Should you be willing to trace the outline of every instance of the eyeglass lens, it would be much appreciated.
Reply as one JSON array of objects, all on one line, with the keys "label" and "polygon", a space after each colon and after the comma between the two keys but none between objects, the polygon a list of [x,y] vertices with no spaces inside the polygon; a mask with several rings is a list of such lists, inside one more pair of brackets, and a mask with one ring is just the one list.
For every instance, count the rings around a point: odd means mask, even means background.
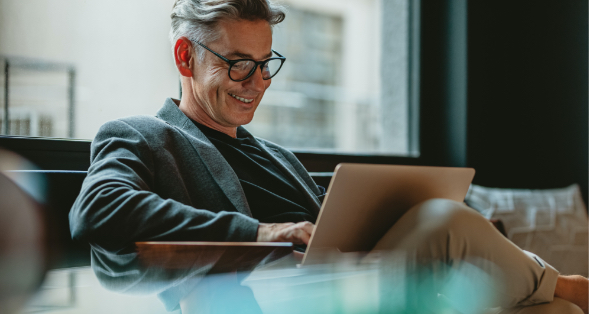
[{"label": "eyeglass lens", "polygon": [[[240,61],[232,65],[230,72],[231,79],[236,80],[242,80],[249,76],[255,64],[253,61],[246,60],[244,61]],[[264,79],[268,79],[272,77],[277,73],[281,66],[281,60],[277,59],[273,59],[266,62],[262,70],[262,76]]]}]

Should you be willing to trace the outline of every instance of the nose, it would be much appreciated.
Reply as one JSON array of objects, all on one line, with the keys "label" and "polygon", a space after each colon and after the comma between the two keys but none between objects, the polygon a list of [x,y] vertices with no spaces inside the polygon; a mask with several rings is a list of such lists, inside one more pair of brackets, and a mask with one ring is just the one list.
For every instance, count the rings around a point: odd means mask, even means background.
[{"label": "nose", "polygon": [[263,79],[260,67],[258,67],[254,72],[247,80],[243,81],[243,86],[248,89],[254,91],[258,92],[262,92],[268,87],[269,83],[270,80],[265,81]]}]

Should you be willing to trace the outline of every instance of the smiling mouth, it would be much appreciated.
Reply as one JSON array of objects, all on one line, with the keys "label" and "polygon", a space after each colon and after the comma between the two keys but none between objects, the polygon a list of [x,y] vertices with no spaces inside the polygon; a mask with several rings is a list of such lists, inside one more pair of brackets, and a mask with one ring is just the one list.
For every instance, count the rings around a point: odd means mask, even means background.
[{"label": "smiling mouth", "polygon": [[228,93],[230,94],[227,95],[231,95],[230,96],[245,103],[250,103],[255,99],[248,99],[240,97],[236,95]]}]

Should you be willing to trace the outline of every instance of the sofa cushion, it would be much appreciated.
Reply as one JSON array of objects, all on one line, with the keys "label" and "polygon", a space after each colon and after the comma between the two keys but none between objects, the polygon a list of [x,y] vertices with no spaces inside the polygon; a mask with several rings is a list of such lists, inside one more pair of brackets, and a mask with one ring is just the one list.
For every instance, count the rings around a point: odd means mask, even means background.
[{"label": "sofa cushion", "polygon": [[587,210],[582,198],[579,186],[575,185],[559,189],[535,190],[489,188],[476,185],[472,185],[467,194],[465,202],[489,219],[498,219],[502,221],[505,227],[508,238],[522,249],[532,252],[540,256],[563,274],[578,274],[588,276],[588,227]]}]

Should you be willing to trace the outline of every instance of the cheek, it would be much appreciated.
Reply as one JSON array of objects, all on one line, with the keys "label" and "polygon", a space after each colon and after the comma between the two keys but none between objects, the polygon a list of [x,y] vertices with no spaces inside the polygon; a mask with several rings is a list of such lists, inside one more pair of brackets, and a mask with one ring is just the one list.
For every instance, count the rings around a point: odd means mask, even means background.
[{"label": "cheek", "polygon": [[214,97],[218,98],[223,96],[224,94],[224,87],[226,84],[219,74],[214,76],[211,76],[209,81],[206,87],[209,95],[209,97]]}]

